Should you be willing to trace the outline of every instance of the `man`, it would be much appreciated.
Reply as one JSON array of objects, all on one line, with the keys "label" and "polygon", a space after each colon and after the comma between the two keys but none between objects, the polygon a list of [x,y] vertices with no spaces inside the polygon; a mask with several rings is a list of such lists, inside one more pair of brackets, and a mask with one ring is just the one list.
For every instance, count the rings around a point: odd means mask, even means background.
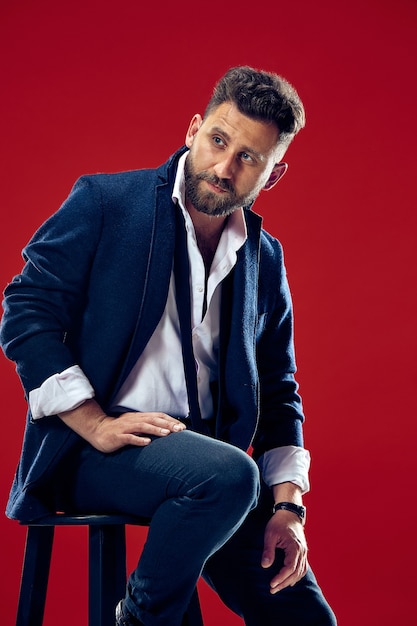
[{"label": "man", "polygon": [[28,521],[54,510],[129,513],[152,518],[147,542],[138,565],[129,578],[126,595],[116,608],[116,625],[178,626],[201,572],[226,604],[251,626],[332,625],[336,622],[307,564],[302,495],[308,488],[308,452],[303,448],[302,431],[303,414],[294,374],[291,303],[279,242],[261,229],[260,218],[250,210],[259,192],[273,188],[288,168],[281,160],[293,136],[304,126],[304,108],[295,90],[282,77],[243,66],[230,69],[218,83],[204,115],[192,117],[184,147],[158,169],[80,178],[63,206],[36,233],[24,251],[26,266],[6,289],[1,339],[6,355],[15,361],[30,407],[22,456],[6,512],[10,517]]}]

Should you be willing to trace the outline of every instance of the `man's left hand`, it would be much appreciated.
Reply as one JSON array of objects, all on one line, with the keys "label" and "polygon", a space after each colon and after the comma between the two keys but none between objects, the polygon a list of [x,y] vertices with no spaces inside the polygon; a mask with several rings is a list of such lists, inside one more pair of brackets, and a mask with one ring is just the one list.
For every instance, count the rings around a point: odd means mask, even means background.
[{"label": "man's left hand", "polygon": [[297,582],[306,574],[308,566],[307,557],[307,545],[302,524],[294,513],[284,510],[278,510],[271,518],[266,527],[264,538],[264,547],[261,564],[265,568],[271,567],[275,559],[275,551],[277,547],[284,551],[284,563],[278,575],[273,578],[270,583],[270,591],[274,594],[288,586],[292,586]]}]

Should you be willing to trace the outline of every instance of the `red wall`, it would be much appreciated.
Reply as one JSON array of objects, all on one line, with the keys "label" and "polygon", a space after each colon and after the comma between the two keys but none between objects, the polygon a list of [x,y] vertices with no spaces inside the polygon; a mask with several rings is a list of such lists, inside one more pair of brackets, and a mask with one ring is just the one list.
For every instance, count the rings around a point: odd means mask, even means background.
[{"label": "red wall", "polygon": [[[245,4],[235,1],[199,4],[186,1],[155,3],[155,9],[134,0],[2,1],[0,10],[2,206],[0,236],[0,280],[2,287],[21,268],[20,251],[36,227],[61,204],[76,177],[84,173],[129,169],[159,164],[182,143],[192,114],[202,111],[215,80],[231,65],[248,64],[280,72],[297,86],[307,108],[308,125],[288,151],[290,171],[276,189],[260,198],[255,208],[265,216],[265,226],[284,243],[295,306],[299,378],[307,415],[306,442],[312,453],[312,492],[306,497],[311,562],[342,626],[380,626],[411,623],[414,609],[416,507],[414,501],[416,410],[415,256],[416,210],[416,2],[412,0],[355,0],[337,3],[329,0]],[[86,624],[86,538],[83,529],[58,532],[45,626],[60,625]],[[26,407],[12,364],[1,358],[2,436],[0,509],[4,509],[20,446]],[[1,584],[0,589],[1,624],[13,625],[24,542],[24,529],[4,517],[0,519]],[[203,586],[202,597],[207,626],[241,624]],[[129,558],[132,568],[137,555],[138,530],[129,530]]]}]

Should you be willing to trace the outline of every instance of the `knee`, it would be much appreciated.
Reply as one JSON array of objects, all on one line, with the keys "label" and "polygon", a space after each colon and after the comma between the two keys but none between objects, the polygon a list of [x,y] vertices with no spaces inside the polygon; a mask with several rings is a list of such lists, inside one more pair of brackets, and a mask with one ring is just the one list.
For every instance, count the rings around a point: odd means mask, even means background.
[{"label": "knee", "polygon": [[242,496],[246,495],[251,500],[257,500],[260,484],[259,471],[258,467],[251,457],[240,449],[234,448],[225,456],[225,458],[219,466],[218,473],[219,479],[225,489],[233,490],[236,495]]},{"label": "knee", "polygon": [[259,469],[251,457],[241,450],[228,444],[222,444],[211,459],[214,463],[210,480],[210,488],[218,504],[222,509],[225,512],[229,506],[234,509],[241,508],[243,513],[248,513],[251,509],[255,507],[258,499],[260,486]]}]

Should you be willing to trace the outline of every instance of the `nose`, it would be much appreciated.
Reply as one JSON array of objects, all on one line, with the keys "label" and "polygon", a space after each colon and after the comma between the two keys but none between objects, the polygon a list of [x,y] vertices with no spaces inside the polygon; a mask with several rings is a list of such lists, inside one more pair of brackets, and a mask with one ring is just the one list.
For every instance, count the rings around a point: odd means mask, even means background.
[{"label": "nose", "polygon": [[224,154],[223,157],[214,167],[215,174],[221,179],[228,179],[232,178],[234,170],[234,156],[231,154]]}]

